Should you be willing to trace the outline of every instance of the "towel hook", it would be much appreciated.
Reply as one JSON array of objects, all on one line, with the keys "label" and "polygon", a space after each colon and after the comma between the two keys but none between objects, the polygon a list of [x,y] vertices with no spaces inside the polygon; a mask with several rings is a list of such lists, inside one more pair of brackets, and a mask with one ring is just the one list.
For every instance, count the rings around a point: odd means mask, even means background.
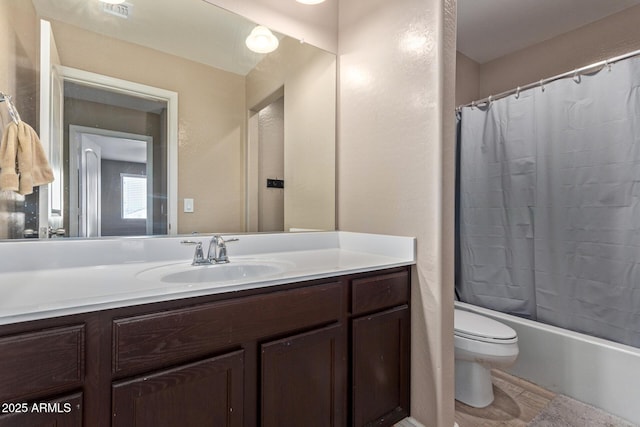
[{"label": "towel hook", "polygon": [[3,92],[0,92],[0,102],[6,102],[9,113],[13,121],[17,124],[21,121],[19,114],[12,101],[12,97],[9,95],[4,94]]}]

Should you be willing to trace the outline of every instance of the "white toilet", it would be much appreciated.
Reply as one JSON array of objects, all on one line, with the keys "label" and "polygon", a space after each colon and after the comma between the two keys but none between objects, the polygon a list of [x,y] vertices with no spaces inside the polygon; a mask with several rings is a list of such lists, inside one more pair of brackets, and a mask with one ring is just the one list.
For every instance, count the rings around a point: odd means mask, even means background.
[{"label": "white toilet", "polygon": [[514,364],[519,352],[517,334],[512,328],[493,319],[463,310],[454,309],[455,378],[455,399],[473,407],[481,408],[490,405],[494,398],[490,370],[494,368],[506,368]]}]

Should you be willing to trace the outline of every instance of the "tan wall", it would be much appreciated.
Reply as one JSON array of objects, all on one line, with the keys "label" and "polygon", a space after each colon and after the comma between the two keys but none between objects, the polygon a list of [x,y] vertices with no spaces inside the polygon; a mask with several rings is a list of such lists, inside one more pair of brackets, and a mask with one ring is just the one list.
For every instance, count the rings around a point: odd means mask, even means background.
[{"label": "tan wall", "polygon": [[565,72],[621,54],[640,49],[640,6],[636,6],[552,39],[484,64],[480,67],[480,98],[495,94]]},{"label": "tan wall", "polygon": [[456,71],[455,102],[456,106],[466,104],[479,99],[480,86],[480,65],[476,62],[459,52],[456,52]]},{"label": "tan wall", "polygon": [[[426,426],[451,427],[454,421],[453,364],[453,282],[452,277],[453,209],[453,123],[455,60],[455,1],[411,0],[396,2],[381,0],[351,0],[339,2],[339,54],[338,207],[339,229],[343,230],[413,236],[417,237],[417,265],[412,274],[412,340],[411,412],[413,417]],[[416,36],[423,37],[423,44],[416,46]]]},{"label": "tan wall", "polygon": [[[38,76],[37,72],[39,64],[38,53],[39,34],[37,30],[39,26],[31,1],[0,0],[0,91],[12,96],[15,104],[23,120],[37,129],[37,112]],[[0,103],[0,116],[2,124],[11,120],[5,103]],[[0,131],[4,127],[0,125]]]},{"label": "tan wall", "polygon": [[331,230],[335,229],[335,128],[336,106],[336,57],[318,49],[311,49],[288,37],[281,44],[278,50],[268,56],[247,75],[247,104],[250,109],[261,104],[284,86],[285,126],[285,230],[296,228]]},{"label": "tan wall", "polygon": [[[236,232],[244,230],[244,153],[245,127],[244,78],[240,76],[137,45],[106,37],[58,22],[52,22],[53,29],[61,60],[63,65],[178,92],[179,97],[178,200],[178,233],[205,232]],[[183,198],[194,198],[195,213],[182,213]]]}]

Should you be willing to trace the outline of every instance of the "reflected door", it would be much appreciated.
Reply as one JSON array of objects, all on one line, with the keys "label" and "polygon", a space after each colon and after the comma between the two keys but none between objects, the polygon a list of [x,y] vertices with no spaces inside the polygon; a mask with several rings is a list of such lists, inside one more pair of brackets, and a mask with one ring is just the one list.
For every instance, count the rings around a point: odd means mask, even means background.
[{"label": "reflected door", "polygon": [[63,142],[63,80],[59,70],[61,65],[50,23],[45,20],[41,20],[40,24],[40,139],[54,174],[54,180],[51,184],[39,187],[38,229],[40,238],[49,238],[49,229],[57,230],[63,227],[63,196],[62,192],[63,184],[62,164]]},{"label": "reflected door", "polygon": [[85,237],[97,237],[101,236],[101,147],[97,144],[85,138],[81,138],[81,143],[79,173],[79,194],[80,204],[79,227],[79,235]]}]

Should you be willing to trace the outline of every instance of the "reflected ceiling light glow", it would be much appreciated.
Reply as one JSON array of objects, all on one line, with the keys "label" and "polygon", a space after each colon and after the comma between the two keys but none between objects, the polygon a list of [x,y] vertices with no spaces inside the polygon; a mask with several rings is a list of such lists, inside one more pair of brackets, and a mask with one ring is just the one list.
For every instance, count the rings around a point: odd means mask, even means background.
[{"label": "reflected ceiling light glow", "polygon": [[347,81],[355,87],[370,87],[373,81],[373,76],[367,71],[363,69],[353,67],[355,68],[350,68],[346,71]]},{"label": "reflected ceiling light glow", "polygon": [[121,4],[125,2],[125,0],[100,0],[101,2],[111,4]]},{"label": "reflected ceiling light glow", "polygon": [[419,51],[427,44],[427,40],[426,36],[420,35],[408,35],[402,42],[403,49],[407,51]]},{"label": "reflected ceiling light glow", "polygon": [[279,41],[267,27],[258,25],[254,28],[246,39],[246,46],[252,51],[258,53],[270,53],[277,49],[279,45]]},{"label": "reflected ceiling light glow", "polygon": [[295,0],[299,3],[305,4],[312,5],[318,4],[323,2],[326,0]]}]

